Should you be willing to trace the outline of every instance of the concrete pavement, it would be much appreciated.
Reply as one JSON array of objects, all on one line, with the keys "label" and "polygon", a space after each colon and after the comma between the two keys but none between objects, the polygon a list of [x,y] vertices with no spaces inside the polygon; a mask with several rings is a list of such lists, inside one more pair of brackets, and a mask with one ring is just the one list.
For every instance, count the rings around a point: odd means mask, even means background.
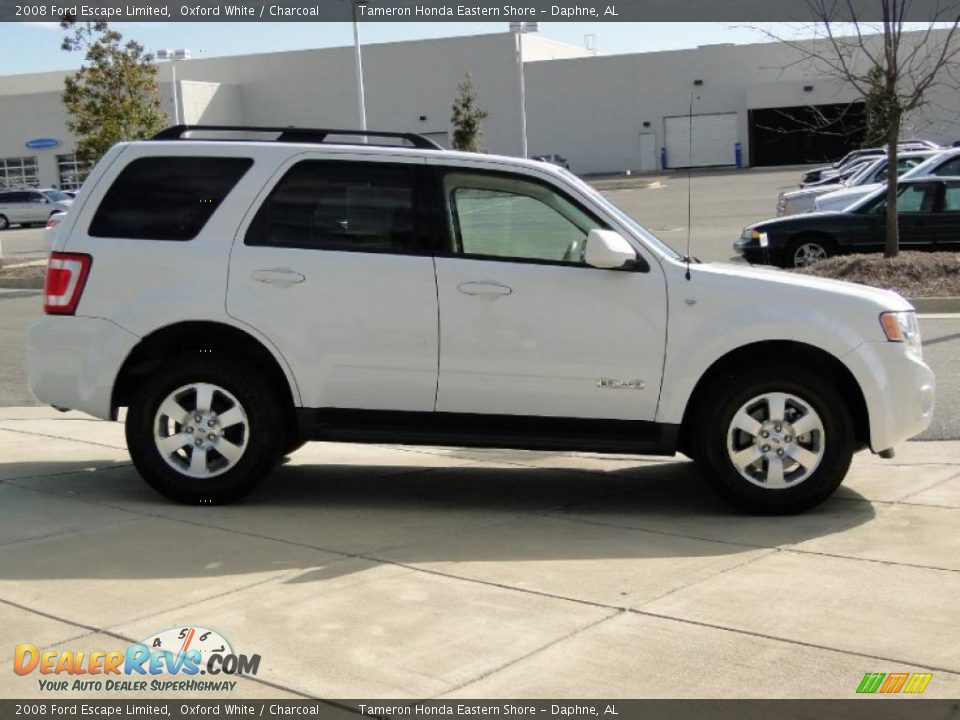
[{"label": "concrete pavement", "polygon": [[[182,507],[152,493],[130,466],[120,425],[33,407],[0,409],[0,646],[29,641],[47,649],[119,649],[165,628],[194,624],[217,629],[241,652],[262,654],[260,675],[242,681],[229,697],[853,697],[864,672],[934,672],[925,697],[956,697],[960,692],[960,626],[955,619],[960,582],[960,442],[907,443],[892,462],[860,454],[843,488],[822,507],[795,518],[756,518],[737,515],[710,495],[689,462],[638,457],[314,443],[299,451],[247,500],[228,507]],[[0,694],[5,697],[38,697],[37,677],[0,673]]]}]

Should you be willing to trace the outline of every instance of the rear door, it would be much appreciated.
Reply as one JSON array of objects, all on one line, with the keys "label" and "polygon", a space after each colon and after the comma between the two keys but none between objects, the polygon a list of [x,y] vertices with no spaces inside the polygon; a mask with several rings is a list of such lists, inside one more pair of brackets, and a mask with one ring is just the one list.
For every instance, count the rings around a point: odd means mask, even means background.
[{"label": "rear door", "polygon": [[293,368],[304,407],[409,411],[434,411],[438,356],[438,308],[430,229],[422,219],[423,158],[405,156],[371,159],[369,155],[304,153],[286,161],[267,184],[235,239],[230,261],[227,311],[232,317],[256,328],[277,347]]}]

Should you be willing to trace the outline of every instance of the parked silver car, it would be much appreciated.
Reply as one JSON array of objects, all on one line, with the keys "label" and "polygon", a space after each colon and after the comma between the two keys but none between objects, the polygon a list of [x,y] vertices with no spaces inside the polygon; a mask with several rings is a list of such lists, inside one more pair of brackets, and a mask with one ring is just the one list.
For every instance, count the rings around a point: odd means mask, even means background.
[{"label": "parked silver car", "polygon": [[58,212],[66,212],[73,203],[73,199],[60,190],[28,188],[24,189],[0,191],[0,230],[8,229],[12,225],[28,226],[33,225],[45,225],[50,216]]}]

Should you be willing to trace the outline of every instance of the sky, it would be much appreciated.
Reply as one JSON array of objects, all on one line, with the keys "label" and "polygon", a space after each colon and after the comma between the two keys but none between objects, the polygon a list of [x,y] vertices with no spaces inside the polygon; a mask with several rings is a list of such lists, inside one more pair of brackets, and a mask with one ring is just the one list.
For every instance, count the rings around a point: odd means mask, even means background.
[{"label": "sky", "polygon": [[[112,23],[126,37],[137,40],[149,50],[183,48],[189,49],[194,57],[213,57],[264,52],[353,45],[351,23],[216,23],[212,22],[142,23]],[[756,26],[710,22],[620,23],[594,22],[540,23],[540,36],[582,47],[588,35],[600,54],[619,54],[690,48],[710,44],[767,42],[773,37],[796,39],[811,36],[812,24],[766,23]],[[63,33],[56,23],[0,23],[0,75],[71,69],[79,67],[83,55],[59,50]],[[505,32],[509,29],[507,23],[470,23],[362,22],[361,28],[362,43],[374,43]],[[922,23],[905,23],[908,29],[927,27]]]},{"label": "sky", "polygon": [[[137,40],[149,50],[164,48],[188,48],[194,58],[349,45],[353,42],[351,25],[347,23],[179,23],[117,23],[112,25],[127,37]],[[706,44],[763,42],[766,38],[756,29],[724,23],[590,23],[569,22],[565,23],[540,23],[540,36],[578,46],[584,46],[586,36],[592,36],[601,55],[688,48]],[[78,68],[82,58],[79,53],[65,53],[58,48],[63,34],[55,23],[0,23],[0,75]],[[507,23],[461,23],[365,22],[361,24],[362,43],[386,42],[501,32],[507,31]],[[774,28],[787,23],[770,23],[766,27]]]}]

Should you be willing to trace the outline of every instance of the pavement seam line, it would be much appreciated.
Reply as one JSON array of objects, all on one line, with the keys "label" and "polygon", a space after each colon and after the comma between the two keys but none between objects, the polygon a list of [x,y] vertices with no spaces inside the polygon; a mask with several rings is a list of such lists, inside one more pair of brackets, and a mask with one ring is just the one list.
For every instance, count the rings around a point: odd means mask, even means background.
[{"label": "pavement seam line", "polygon": [[745,566],[764,559],[781,552],[781,548],[767,548],[768,552],[763,553],[736,564],[706,575],[706,576],[694,579],[683,585],[670,589],[655,597],[640,603],[639,607],[643,607],[679,592],[700,584],[717,578],[723,574],[743,568]]},{"label": "pavement seam line", "polygon": [[127,451],[127,447],[110,445],[93,441],[71,438],[62,437],[62,436],[10,428],[0,428],[0,430],[36,437],[41,437],[63,441],[79,443],[114,450]]},{"label": "pavement seam line", "polygon": [[711,629],[754,637],[762,639],[837,653],[900,665],[905,665],[960,676],[960,669],[951,669],[914,661],[877,655],[795,639],[772,635],[766,633],[738,628],[687,618],[678,617],[636,608],[628,608],[628,612],[639,615]]},{"label": "pavement seam line", "polygon": [[884,565],[956,573],[960,572],[960,569],[954,568],[950,568],[891,560],[885,560],[876,558],[860,557],[851,556],[842,554],[819,551],[799,549],[791,547],[783,547],[782,551],[800,555],[807,555],[854,561],[857,562],[866,562]]},{"label": "pavement seam line", "polygon": [[625,610],[618,610],[587,624],[577,628],[552,640],[541,646],[495,667],[483,672],[472,678],[454,686],[435,696],[431,699],[439,699],[447,696],[452,693],[490,677],[533,657],[563,642],[616,618],[621,617],[625,614]]},{"label": "pavement seam line", "polygon": [[937,482],[921,490],[918,490],[905,496],[897,501],[897,503],[906,504],[911,504],[907,502],[911,498],[938,487],[944,484],[952,481],[960,477],[960,470],[958,472],[939,482]]}]

